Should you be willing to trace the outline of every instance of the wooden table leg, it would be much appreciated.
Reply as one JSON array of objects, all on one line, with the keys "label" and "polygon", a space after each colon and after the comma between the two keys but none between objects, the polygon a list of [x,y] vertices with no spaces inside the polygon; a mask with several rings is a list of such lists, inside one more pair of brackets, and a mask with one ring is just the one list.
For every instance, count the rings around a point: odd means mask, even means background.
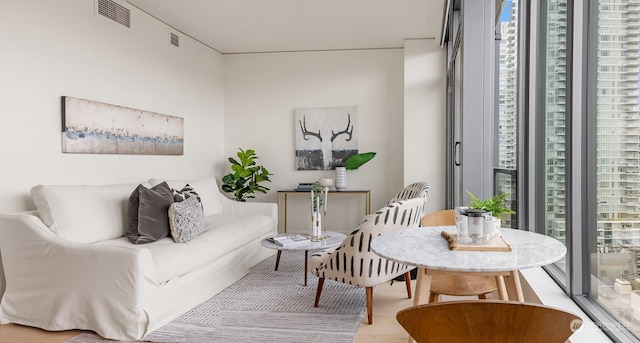
[{"label": "wooden table leg", "polygon": [[514,284],[517,296],[519,302],[525,302],[524,297],[519,276],[519,272],[516,270],[510,272],[510,275],[513,279]]},{"label": "wooden table leg", "polygon": [[414,306],[418,305],[423,304],[422,297],[426,297],[427,303],[430,295],[430,291],[432,276],[427,273],[426,269],[422,268],[418,268],[417,271],[416,288],[414,298]]},{"label": "wooden table leg", "polygon": [[308,270],[308,250],[305,250],[305,254],[304,269],[304,274],[305,272],[304,279],[304,286],[307,286]]},{"label": "wooden table leg", "polygon": [[[428,274],[426,269],[422,268],[417,268],[417,272],[416,287],[414,298],[414,306],[422,304],[422,297],[426,297],[427,303],[430,295],[430,291],[432,276]],[[410,335],[407,343],[416,343],[414,339]]]},{"label": "wooden table leg", "polygon": [[277,253],[275,267],[275,271],[277,271],[279,266],[280,259],[282,250],[278,250]]},{"label": "wooden table leg", "polygon": [[494,278],[496,278],[496,283],[498,287],[498,293],[501,300],[509,301],[508,293],[506,289],[506,286],[503,275],[498,275]]}]

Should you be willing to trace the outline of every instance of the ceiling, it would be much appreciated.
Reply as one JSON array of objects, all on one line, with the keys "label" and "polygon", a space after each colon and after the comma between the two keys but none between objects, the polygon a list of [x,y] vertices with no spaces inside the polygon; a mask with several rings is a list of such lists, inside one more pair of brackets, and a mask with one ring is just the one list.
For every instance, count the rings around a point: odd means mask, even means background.
[{"label": "ceiling", "polygon": [[235,53],[322,50],[389,48],[401,48],[405,39],[440,38],[444,5],[446,0],[238,0],[125,0],[130,4],[155,17],[168,25],[222,53],[228,54]]}]

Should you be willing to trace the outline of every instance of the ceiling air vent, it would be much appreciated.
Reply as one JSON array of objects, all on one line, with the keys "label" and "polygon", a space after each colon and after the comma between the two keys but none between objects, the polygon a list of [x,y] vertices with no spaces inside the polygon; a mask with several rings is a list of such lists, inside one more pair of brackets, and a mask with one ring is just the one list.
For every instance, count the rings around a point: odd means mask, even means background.
[{"label": "ceiling air vent", "polygon": [[170,44],[174,46],[179,47],[179,36],[173,33],[170,33]]},{"label": "ceiling air vent", "polygon": [[103,16],[127,27],[130,28],[130,10],[123,6],[111,0],[98,0],[98,13]]}]

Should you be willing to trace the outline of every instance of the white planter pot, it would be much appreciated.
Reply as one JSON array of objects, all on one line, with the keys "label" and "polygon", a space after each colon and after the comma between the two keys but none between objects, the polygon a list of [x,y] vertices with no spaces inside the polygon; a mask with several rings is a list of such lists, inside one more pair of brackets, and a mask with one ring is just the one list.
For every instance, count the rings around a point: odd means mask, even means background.
[{"label": "white planter pot", "polygon": [[344,167],[336,167],[335,170],[336,171],[335,186],[337,191],[345,191],[347,188],[347,179],[346,168]]}]

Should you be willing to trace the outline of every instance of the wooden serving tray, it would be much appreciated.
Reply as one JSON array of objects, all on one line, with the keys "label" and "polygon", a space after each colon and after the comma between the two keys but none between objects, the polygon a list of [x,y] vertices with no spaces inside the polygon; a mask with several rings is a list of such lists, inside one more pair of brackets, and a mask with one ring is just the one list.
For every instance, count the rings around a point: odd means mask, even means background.
[{"label": "wooden serving tray", "polygon": [[457,241],[457,235],[455,234],[444,231],[442,231],[441,236],[447,240],[449,244],[449,249],[453,251],[501,251],[508,252],[512,250],[508,243],[504,239],[502,236],[499,236],[489,243],[487,244],[469,244],[461,243]]}]

